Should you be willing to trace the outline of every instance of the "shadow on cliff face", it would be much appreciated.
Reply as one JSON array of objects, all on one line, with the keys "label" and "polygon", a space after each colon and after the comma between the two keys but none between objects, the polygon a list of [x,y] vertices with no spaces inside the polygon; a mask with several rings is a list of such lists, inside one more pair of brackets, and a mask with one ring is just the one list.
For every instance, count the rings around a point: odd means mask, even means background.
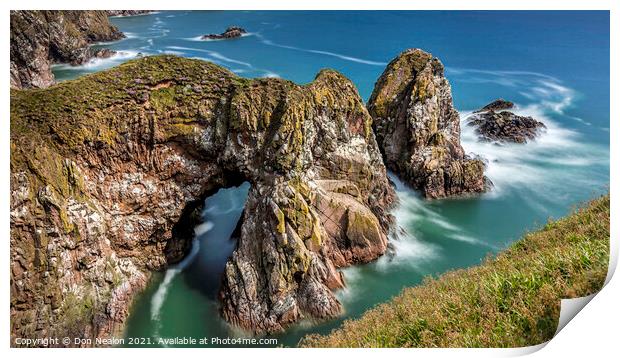
[{"label": "shadow on cliff face", "polygon": [[215,202],[217,206],[218,198],[221,192],[233,191],[238,189],[245,188],[245,193],[242,199],[241,208],[245,202],[250,185],[245,176],[238,172],[223,169],[211,185],[201,194],[199,199],[187,202],[183,209],[178,221],[172,228],[172,239],[167,241],[164,252],[168,267],[178,263],[190,254],[192,246],[192,242],[194,238],[199,239],[207,230],[203,232],[207,226],[209,218],[205,211],[209,202]]}]

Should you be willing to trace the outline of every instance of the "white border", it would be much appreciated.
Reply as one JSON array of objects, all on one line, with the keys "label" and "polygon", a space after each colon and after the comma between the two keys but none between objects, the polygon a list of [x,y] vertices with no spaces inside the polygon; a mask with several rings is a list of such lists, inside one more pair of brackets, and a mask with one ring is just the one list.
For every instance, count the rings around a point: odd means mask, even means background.
[{"label": "white border", "polygon": [[[109,0],[102,3],[71,0],[54,1],[32,0],[13,1],[2,1],[1,6],[3,10],[0,14],[4,30],[0,45],[5,71],[0,90],[2,94],[2,116],[0,120],[0,159],[3,169],[0,173],[3,185],[0,191],[0,196],[4,204],[1,209],[1,228],[4,233],[4,251],[0,259],[5,270],[9,269],[9,153],[9,74],[7,70],[10,62],[9,45],[9,9],[179,9],[238,9],[336,10],[341,9],[380,10],[550,10],[610,10],[611,40],[610,118],[614,119],[610,124],[610,134],[618,135],[618,84],[620,80],[616,64],[620,61],[618,54],[618,33],[620,25],[619,7],[620,1],[602,0],[571,1],[535,0],[474,0],[394,1],[390,3],[384,0],[340,0],[254,1],[247,0],[198,2],[186,0],[165,1],[157,0],[149,1]],[[615,278],[553,339],[546,346],[521,349],[395,349],[388,351],[391,355],[411,357],[413,355],[475,357],[521,355],[537,351],[537,356],[546,357],[602,354],[607,357],[610,352],[617,352],[617,340],[620,294],[619,278]],[[1,315],[5,326],[0,332],[6,353],[27,357],[45,354],[68,356],[82,356],[86,354],[105,357],[111,355],[147,354],[153,357],[168,357],[173,352],[161,349],[145,351],[132,351],[124,349],[91,349],[87,351],[79,349],[49,349],[44,351],[31,349],[9,350],[10,329],[9,316],[9,274],[5,271],[2,276]],[[196,348],[183,350],[182,354],[218,356],[240,353],[244,354],[278,356],[291,355],[316,358],[316,354],[331,356],[350,354],[362,356],[386,354],[386,350],[368,349],[359,349],[353,352],[335,349],[324,349],[319,352],[314,349],[291,349],[279,350],[256,348],[242,351],[226,349],[205,350]],[[617,196],[618,162],[611,159],[610,164],[610,182],[612,219],[617,211]],[[617,265],[618,253],[618,224],[612,220],[610,278]],[[618,158],[619,143],[611,140],[611,158]]]}]

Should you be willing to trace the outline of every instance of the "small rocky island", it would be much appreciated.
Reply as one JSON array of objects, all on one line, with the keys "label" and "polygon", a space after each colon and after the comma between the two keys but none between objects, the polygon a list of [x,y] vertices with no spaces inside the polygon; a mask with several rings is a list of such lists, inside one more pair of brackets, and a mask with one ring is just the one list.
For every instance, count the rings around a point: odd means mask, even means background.
[{"label": "small rocky island", "polygon": [[544,123],[538,121],[530,116],[519,116],[507,110],[515,107],[513,103],[502,99],[498,99],[478,110],[468,119],[467,125],[475,127],[481,141],[501,143],[526,143],[530,140],[534,140],[546,127]]},{"label": "small rocky island", "polygon": [[231,26],[226,29],[223,33],[219,34],[210,34],[204,35],[200,38],[203,40],[212,40],[229,39],[238,38],[247,33],[247,32],[244,28],[237,26]]}]

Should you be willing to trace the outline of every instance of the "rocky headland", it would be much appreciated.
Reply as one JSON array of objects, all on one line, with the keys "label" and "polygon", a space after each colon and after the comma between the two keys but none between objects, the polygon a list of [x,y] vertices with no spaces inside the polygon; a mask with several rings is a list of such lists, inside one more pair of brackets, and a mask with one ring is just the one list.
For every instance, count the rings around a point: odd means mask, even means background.
[{"label": "rocky headland", "polygon": [[54,77],[51,70],[52,63],[66,63],[77,65],[84,63],[94,57],[113,55],[111,49],[103,52],[91,49],[89,45],[97,42],[118,40],[125,36],[115,27],[109,23],[107,11],[21,11],[11,11],[10,18],[10,82],[12,88],[44,88],[54,84]]},{"label": "rocky headland", "polygon": [[302,86],[280,79],[243,79],[212,63],[169,56],[136,59],[115,68],[37,91],[11,90],[11,334],[16,337],[70,336],[104,337],[120,333],[133,296],[144,288],[153,270],[161,270],[184,257],[192,239],[181,230],[205,197],[219,189],[248,181],[252,185],[243,214],[237,248],[227,264],[220,292],[222,315],[227,321],[255,333],[277,332],[303,317],[326,318],[339,314],[342,308],[332,291],[345,285],[337,268],[373,260],[385,253],[392,216],[388,213],[395,200],[372,130],[372,121],[353,84],[336,71],[322,70],[311,84]]},{"label": "rocky headland", "polygon": [[526,143],[533,140],[543,132],[546,128],[545,124],[529,116],[520,116],[506,110],[514,108],[514,103],[499,99],[493,102],[472,114],[467,121],[467,124],[475,127],[480,140],[485,142],[506,143]]},{"label": "rocky headland", "polygon": [[460,128],[459,115],[453,106],[451,88],[444,74],[444,68],[441,62],[430,54],[418,49],[410,49],[402,53],[389,64],[376,83],[374,90],[367,104],[368,110],[373,119],[373,128],[387,167],[428,198],[439,198],[485,191],[490,182],[484,175],[485,164],[480,160],[466,155],[460,143]]},{"label": "rocky headland", "polygon": [[248,32],[244,29],[238,26],[231,26],[226,29],[223,33],[219,34],[210,34],[204,35],[200,38],[203,40],[212,40],[229,39],[238,38],[242,36]]},{"label": "rocky headland", "polygon": [[[89,57],[89,43],[120,38],[122,34],[107,22],[107,11],[19,11],[11,13],[11,240],[11,336],[16,337],[109,337],[121,333],[133,297],[145,287],[151,274],[181,260],[188,252],[203,199],[222,188],[249,182],[251,187],[237,231],[237,246],[226,265],[218,295],[223,319],[254,334],[276,333],[302,318],[325,319],[339,315],[343,308],[333,292],[346,284],[338,268],[372,261],[386,252],[393,219],[390,211],[396,200],[384,163],[430,199],[484,191],[486,183],[482,161],[466,156],[460,144],[458,114],[453,107],[450,88],[439,60],[420,50],[406,50],[387,66],[366,107],[353,84],[338,72],[323,69],[307,86],[280,79],[244,79],[213,63],[170,56],[143,57],[114,68],[38,90],[26,89],[53,85],[50,65],[55,62],[79,63]],[[96,56],[111,56],[110,50],[102,49]]]}]

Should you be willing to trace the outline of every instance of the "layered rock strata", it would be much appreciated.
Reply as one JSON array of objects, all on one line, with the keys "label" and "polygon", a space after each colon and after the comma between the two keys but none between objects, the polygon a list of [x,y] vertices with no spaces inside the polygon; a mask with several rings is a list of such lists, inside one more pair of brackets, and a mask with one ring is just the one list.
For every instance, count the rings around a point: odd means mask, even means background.
[{"label": "layered rock strata", "polygon": [[12,88],[46,88],[55,82],[51,69],[52,64],[59,63],[81,64],[98,55],[98,51],[90,50],[89,45],[97,42],[117,40],[125,37],[116,27],[110,24],[106,11],[11,11],[10,18],[10,82]]},{"label": "layered rock strata", "polygon": [[467,156],[460,143],[460,128],[459,115],[453,106],[451,88],[444,74],[444,68],[441,62],[430,54],[418,49],[410,49],[402,53],[390,63],[377,81],[367,105],[370,114],[373,118],[373,126],[379,147],[384,157],[386,166],[423,194],[426,198],[437,198],[483,192],[489,183],[484,174],[484,163],[480,160]]},{"label": "layered rock strata", "polygon": [[387,212],[395,199],[371,127],[372,121],[352,83],[336,71],[322,70],[312,83],[302,86],[280,79],[243,79],[212,63],[169,56],[136,59],[112,69],[58,84],[43,90],[11,90],[11,337],[106,337],[120,332],[132,299],[145,285],[152,270],[160,270],[184,257],[192,238],[181,235],[185,219],[204,198],[219,189],[246,181],[252,185],[241,221],[238,245],[227,264],[220,292],[222,315],[230,323],[256,333],[276,332],[303,317],[326,318],[339,314],[342,308],[332,291],[345,285],[336,268],[373,260],[385,252],[392,216]]}]

